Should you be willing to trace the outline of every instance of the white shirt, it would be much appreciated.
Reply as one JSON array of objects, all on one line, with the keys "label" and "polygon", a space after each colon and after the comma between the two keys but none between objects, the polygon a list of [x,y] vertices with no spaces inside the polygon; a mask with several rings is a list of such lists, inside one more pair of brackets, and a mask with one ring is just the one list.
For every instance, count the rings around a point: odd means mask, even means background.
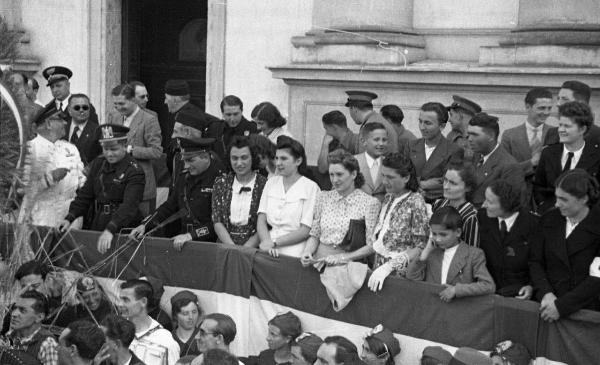
[{"label": "white shirt", "polygon": [[174,339],[169,331],[161,327],[158,322],[152,319],[150,327],[143,331],[135,333],[135,336],[129,347],[134,354],[147,365],[174,365],[180,357],[180,347]]},{"label": "white shirt", "polygon": [[[77,148],[72,144],[63,140],[59,140],[53,143],[44,137],[38,135],[28,143],[28,153],[26,157],[24,171],[25,194],[19,219],[30,220],[33,225],[55,226],[67,215],[70,203],[76,197],[76,190],[86,181],[83,172],[83,165]],[[65,168],[69,171],[61,181],[53,181],[52,171],[58,168]]]},{"label": "white shirt", "polygon": [[284,135],[293,138],[293,135],[288,131],[287,126],[288,125],[284,125],[284,126],[273,129],[268,135],[262,132],[260,134],[268,138],[272,143],[277,144],[277,138],[280,136]]},{"label": "white shirt", "polygon": [[579,149],[575,151],[571,151],[567,150],[566,146],[563,145],[563,151],[561,159],[561,166],[564,170],[568,157],[568,152],[573,152],[573,157],[571,161],[570,168],[570,170],[575,169],[577,165],[579,160],[580,160],[583,150],[585,146],[585,141],[583,145],[580,149]]},{"label": "white shirt", "polygon": [[501,223],[503,220],[506,224],[507,228],[507,232],[511,232],[510,231],[515,222],[517,218],[519,213],[517,211],[507,218],[498,218],[499,226],[500,227],[501,227]]},{"label": "white shirt", "polygon": [[446,284],[448,274],[450,266],[451,263],[453,258],[456,253],[458,246],[458,244],[454,246],[445,250],[444,251],[443,260],[442,258],[441,277],[441,285]]},{"label": "white shirt", "polygon": [[495,148],[486,155],[481,157],[483,157],[483,162],[484,164],[487,160],[499,146],[500,144],[499,143],[494,147]]},{"label": "white shirt", "polygon": [[525,122],[527,136],[530,145],[533,143],[534,133],[541,143],[544,123],[537,127],[533,127],[532,125],[527,122]]},{"label": "white shirt", "polygon": [[569,236],[580,222],[573,222],[571,219],[567,218],[566,217],[566,221],[565,238],[566,238]]},{"label": "white shirt", "polygon": [[73,122],[71,123],[69,132],[68,137],[69,141],[70,141],[73,135],[75,127],[77,127],[79,128],[77,132],[77,137],[80,138],[83,130],[87,124],[87,121],[81,124],[77,124]]},{"label": "white shirt", "polygon": [[[282,176],[278,175],[268,179],[263,191],[258,209],[258,213],[265,213],[267,221],[272,227],[270,231],[271,239],[277,240],[279,238],[299,229],[303,225],[312,227],[314,209],[318,195],[320,191],[318,185],[311,180],[303,176],[298,179],[286,192],[284,188]],[[300,257],[304,249],[305,241],[297,244],[279,247],[277,247],[279,252],[289,256]]]},{"label": "white shirt", "polygon": [[[59,107],[61,109],[59,110],[66,111],[71,94],[69,94],[62,102],[55,98],[55,102],[56,108],[58,111]],[[62,106],[61,104],[62,103]]]},{"label": "white shirt", "polygon": [[[377,158],[376,159],[372,157],[366,152],[364,152],[366,162],[369,169],[370,173],[373,183],[376,183],[377,179],[379,175],[379,171],[381,168],[382,157],[381,156]],[[376,164],[376,170],[372,167]]]},{"label": "white shirt", "polygon": [[424,145],[425,149],[425,153],[426,161],[428,160],[433,152],[437,146],[430,147],[425,143]]},{"label": "white shirt", "polygon": [[[252,193],[256,179],[256,175],[255,173],[252,179],[248,184],[242,185],[235,176],[232,186],[232,195],[230,207],[230,220],[233,225],[246,225],[248,222],[249,215],[252,198]],[[249,188],[249,191],[239,192],[243,188]]]},{"label": "white shirt", "polygon": [[133,112],[132,114],[125,118],[123,122],[123,126],[130,128],[130,126],[133,120],[136,115],[140,110],[139,106],[136,106],[136,108]]}]

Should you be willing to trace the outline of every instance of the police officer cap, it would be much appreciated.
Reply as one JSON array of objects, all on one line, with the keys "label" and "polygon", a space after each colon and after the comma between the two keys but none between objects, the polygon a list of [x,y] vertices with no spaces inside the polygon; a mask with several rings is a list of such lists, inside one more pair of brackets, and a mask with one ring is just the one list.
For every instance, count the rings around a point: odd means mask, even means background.
[{"label": "police officer cap", "polygon": [[348,96],[348,99],[345,105],[347,107],[351,106],[354,102],[363,103],[372,103],[372,100],[377,99],[378,95],[374,93],[366,91],[354,90],[345,91]]},{"label": "police officer cap", "polygon": [[478,104],[470,100],[465,98],[458,95],[453,95],[453,103],[449,106],[446,108],[449,110],[457,108],[461,108],[470,112],[474,114],[480,113],[482,109],[481,108]]},{"label": "police officer cap", "polygon": [[101,142],[105,142],[122,140],[127,139],[127,133],[129,132],[129,128],[121,125],[113,124],[103,124],[100,126],[101,134],[101,138],[98,140]]},{"label": "police officer cap", "polygon": [[190,90],[189,85],[185,80],[168,80],[165,85],[165,94],[171,95],[174,96],[181,96],[188,95],[190,94]]},{"label": "police officer cap", "polygon": [[39,125],[43,123],[47,120],[64,120],[66,116],[64,112],[55,109],[54,104],[55,103],[51,103],[40,111],[36,116],[34,120],[34,125]]},{"label": "police officer cap", "polygon": [[215,138],[200,138],[196,139],[178,138],[177,142],[181,150],[181,155],[186,155],[195,154],[201,152],[210,152],[211,148],[215,141]]},{"label": "police officer cap", "polygon": [[99,288],[99,284],[97,282],[93,277],[87,275],[82,277],[77,281],[77,290],[79,293],[83,293],[89,291],[94,290]]},{"label": "police officer cap", "polygon": [[61,66],[52,66],[43,70],[42,74],[44,78],[48,81],[47,86],[51,86],[54,83],[61,80],[67,80],[71,78],[73,74],[71,70],[65,67]]}]

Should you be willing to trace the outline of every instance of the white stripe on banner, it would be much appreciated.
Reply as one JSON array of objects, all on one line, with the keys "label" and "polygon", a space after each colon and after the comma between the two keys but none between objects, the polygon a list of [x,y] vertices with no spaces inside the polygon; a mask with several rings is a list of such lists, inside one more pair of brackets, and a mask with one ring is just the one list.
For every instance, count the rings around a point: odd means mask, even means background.
[{"label": "white stripe on banner", "polygon": [[[260,351],[267,349],[266,337],[268,330],[267,322],[277,314],[289,311],[293,311],[301,320],[304,331],[312,332],[323,338],[333,335],[341,335],[352,341],[361,352],[363,337],[370,328],[318,316],[255,297],[245,298],[225,293],[166,286],[165,291],[161,299],[161,308],[170,315],[171,311],[170,298],[180,290],[190,290],[197,295],[201,306],[204,313],[223,313],[232,317],[237,327],[237,336],[230,346],[232,353],[241,356],[258,355]],[[428,346],[440,346],[451,353],[455,353],[456,347],[404,335],[394,334],[400,343],[401,353],[395,359],[396,365],[411,365],[420,364],[420,360],[423,349]],[[117,303],[119,283],[123,282],[108,278],[97,277],[110,299]],[[564,364],[538,357],[532,364],[537,365],[559,365]]]}]

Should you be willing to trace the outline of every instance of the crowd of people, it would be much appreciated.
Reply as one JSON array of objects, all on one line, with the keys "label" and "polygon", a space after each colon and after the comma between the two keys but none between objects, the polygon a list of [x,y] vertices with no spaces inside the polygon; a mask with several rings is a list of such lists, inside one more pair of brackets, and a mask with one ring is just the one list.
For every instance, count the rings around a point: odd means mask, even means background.
[{"label": "crowd of people", "polygon": [[[157,113],[146,108],[149,95],[141,81],[118,85],[111,91],[115,109],[99,120],[86,94],[71,94],[69,80],[73,75],[67,67],[57,66],[43,70],[54,97],[32,120],[34,127],[24,181],[20,218],[33,224],[56,227],[62,232],[81,227],[102,232],[96,245],[101,254],[113,249],[115,234],[127,234],[138,241],[149,235],[172,237],[174,249],[183,250],[197,240],[252,247],[276,257],[283,255],[295,257],[309,270],[362,262],[373,270],[366,285],[373,291],[381,290],[387,277],[398,277],[443,285],[438,297],[445,303],[461,297],[493,294],[540,302],[540,317],[549,322],[557,321],[581,309],[600,310],[600,233],[595,223],[599,213],[600,133],[589,105],[591,89],[581,81],[565,81],[557,97],[558,128],[548,123],[555,98],[549,90],[536,87],[528,91],[523,101],[527,121],[500,134],[499,118],[484,112],[476,102],[454,94],[451,105],[428,101],[420,107],[418,122],[421,139],[403,127],[404,113],[397,105],[382,106],[380,114],[372,108],[377,95],[367,91],[347,91],[346,108],[360,131],[355,135],[342,112],[335,109],[321,116],[324,133],[316,168],[308,168],[305,147],[288,131],[286,119],[272,102],[259,103],[251,112],[252,122],[244,119],[242,99],[229,94],[221,101],[222,120],[191,104],[189,86],[184,80],[169,80],[165,86],[165,103],[169,112],[168,120],[158,120]],[[200,335],[194,335],[193,328],[182,325],[173,333],[178,347],[192,349],[196,337],[198,351],[206,354],[207,336],[226,351],[236,332],[226,315],[207,314],[199,327]],[[299,328],[278,327],[268,338],[288,338],[286,350],[259,356],[259,364],[285,363],[304,355],[292,352],[295,342],[315,335],[302,336]],[[340,349],[352,354],[342,339],[325,339],[315,359],[322,363],[338,363]],[[153,295],[139,281],[123,286],[122,303],[136,302]],[[137,328],[167,338],[149,316],[134,320],[131,307],[123,303],[124,314]],[[166,170],[171,180],[168,198],[157,204],[157,183]],[[188,316],[202,315],[198,308],[177,307]],[[446,136],[442,133],[449,121],[452,129]],[[386,344],[388,359],[394,345]],[[324,183],[321,174],[329,174],[329,181]],[[136,344],[120,344],[135,350]]]}]

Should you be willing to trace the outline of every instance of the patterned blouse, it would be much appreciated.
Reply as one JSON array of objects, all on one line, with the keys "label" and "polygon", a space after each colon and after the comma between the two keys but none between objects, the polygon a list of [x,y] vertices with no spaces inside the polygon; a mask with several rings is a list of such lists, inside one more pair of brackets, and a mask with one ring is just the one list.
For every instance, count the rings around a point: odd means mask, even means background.
[{"label": "patterned blouse", "polygon": [[[404,276],[408,265],[408,256],[403,252],[409,249],[416,247],[424,248],[427,242],[429,235],[429,230],[427,209],[424,199],[420,193],[412,192],[393,207],[392,206],[396,196],[388,193],[385,197],[379,218],[380,224],[385,220],[386,215],[391,214],[389,224],[385,233],[381,240],[381,244],[374,243],[374,248],[376,252],[376,259],[375,266],[377,267],[387,262],[391,262],[396,275]],[[393,208],[389,213],[390,208]]]},{"label": "patterned blouse", "polygon": [[380,202],[375,198],[367,194],[360,189],[356,189],[346,197],[341,196],[336,190],[322,192],[317,199],[310,235],[318,239],[321,244],[332,245],[337,245],[341,243],[348,230],[351,219],[359,220],[364,218],[366,229],[366,244],[371,246],[373,242],[374,230],[378,218],[380,207]]},{"label": "patterned blouse", "polygon": [[[460,206],[458,210],[463,222],[462,232],[461,237],[465,243],[471,246],[479,247],[479,228],[476,208],[469,202],[465,202]],[[448,199],[443,198],[435,201],[432,207],[433,212],[443,207],[451,205]]]},{"label": "patterned blouse", "polygon": [[222,174],[216,179],[213,187],[212,202],[212,218],[213,224],[218,223],[222,223],[225,227],[236,245],[243,245],[250,237],[256,233],[256,229],[259,203],[267,179],[263,176],[257,173],[254,185],[252,189],[252,195],[248,221],[247,225],[238,226],[231,223],[230,218],[230,210],[232,198],[232,188],[236,173]]}]

